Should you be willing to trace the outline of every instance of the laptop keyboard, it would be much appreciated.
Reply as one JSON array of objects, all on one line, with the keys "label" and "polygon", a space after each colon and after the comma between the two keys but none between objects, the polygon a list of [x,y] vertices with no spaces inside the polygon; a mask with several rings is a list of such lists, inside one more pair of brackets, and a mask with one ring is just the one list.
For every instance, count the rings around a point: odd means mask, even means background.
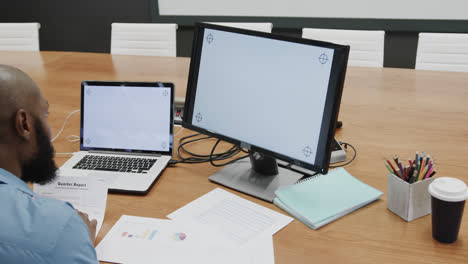
[{"label": "laptop keyboard", "polygon": [[72,168],[76,169],[91,170],[109,171],[118,172],[143,173],[147,173],[148,171],[156,161],[158,159],[150,158],[142,158],[120,157],[106,156],[86,155]]}]

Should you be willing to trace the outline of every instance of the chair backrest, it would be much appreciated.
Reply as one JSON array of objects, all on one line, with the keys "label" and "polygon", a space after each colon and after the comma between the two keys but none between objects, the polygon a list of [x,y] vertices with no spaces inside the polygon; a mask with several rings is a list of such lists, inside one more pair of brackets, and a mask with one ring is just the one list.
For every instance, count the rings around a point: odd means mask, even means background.
[{"label": "chair backrest", "polygon": [[319,29],[311,28],[303,28],[302,37],[312,39],[336,43],[350,46],[350,52],[348,61],[348,65],[353,66],[378,67],[383,67],[384,45],[385,31],[350,30]]},{"label": "chair backrest", "polygon": [[207,22],[207,23],[219,25],[224,26],[233,27],[258,31],[269,33],[271,33],[273,27],[273,23],[240,23],[220,22]]},{"label": "chair backrest", "polygon": [[39,51],[39,33],[40,23],[0,23],[0,50],[7,51]]},{"label": "chair backrest", "polygon": [[111,44],[111,54],[135,55],[158,56],[176,57],[176,36],[177,24],[133,23],[112,23]]},{"label": "chair backrest", "polygon": [[468,72],[468,34],[442,33],[419,33],[415,68],[425,70],[450,71]]}]

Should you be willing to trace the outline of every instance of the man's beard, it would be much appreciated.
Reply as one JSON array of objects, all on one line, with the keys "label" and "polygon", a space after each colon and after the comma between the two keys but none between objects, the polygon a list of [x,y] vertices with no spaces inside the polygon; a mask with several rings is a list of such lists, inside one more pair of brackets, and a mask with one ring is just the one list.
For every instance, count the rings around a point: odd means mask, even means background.
[{"label": "man's beard", "polygon": [[34,127],[36,131],[37,139],[37,145],[36,147],[37,151],[32,158],[27,161],[21,166],[22,174],[22,180],[26,182],[45,184],[50,182],[54,180],[56,176],[57,167],[54,161],[54,149],[51,143],[46,131],[38,118],[34,118]]}]

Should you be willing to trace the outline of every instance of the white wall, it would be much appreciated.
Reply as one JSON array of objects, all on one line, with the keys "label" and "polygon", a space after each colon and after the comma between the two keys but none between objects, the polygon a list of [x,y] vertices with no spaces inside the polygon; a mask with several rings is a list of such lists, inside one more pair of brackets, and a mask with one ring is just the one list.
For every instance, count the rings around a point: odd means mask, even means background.
[{"label": "white wall", "polygon": [[250,16],[283,17],[310,17],[333,18],[366,18],[389,19],[432,19],[455,20],[468,20],[468,0],[462,0],[350,0],[240,0],[158,0],[159,9],[160,15],[199,16]]}]

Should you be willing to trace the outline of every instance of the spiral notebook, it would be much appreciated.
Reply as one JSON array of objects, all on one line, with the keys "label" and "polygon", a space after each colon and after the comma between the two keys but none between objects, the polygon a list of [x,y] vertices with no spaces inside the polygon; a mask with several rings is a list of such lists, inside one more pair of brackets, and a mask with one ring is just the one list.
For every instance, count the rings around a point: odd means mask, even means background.
[{"label": "spiral notebook", "polygon": [[343,168],[339,168],[330,171],[324,175],[319,174],[298,182],[295,184],[278,189],[275,193],[277,197],[274,200],[274,204],[311,228],[316,229],[333,221],[372,202],[377,200],[384,193],[360,181],[354,177]]}]

